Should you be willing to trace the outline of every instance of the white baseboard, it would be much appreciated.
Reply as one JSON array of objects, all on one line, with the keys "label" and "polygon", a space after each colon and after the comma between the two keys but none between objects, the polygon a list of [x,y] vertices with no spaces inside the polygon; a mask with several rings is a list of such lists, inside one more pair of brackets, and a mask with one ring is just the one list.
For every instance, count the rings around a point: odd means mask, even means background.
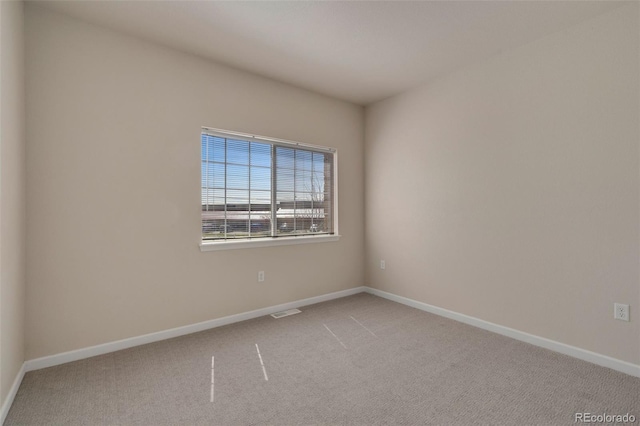
[{"label": "white baseboard", "polygon": [[11,406],[21,384],[26,371],[26,366],[24,362],[17,374],[13,383],[6,398],[3,402],[0,411],[0,425],[4,424],[4,422],[9,412]]},{"label": "white baseboard", "polygon": [[349,289],[273,306],[189,325],[144,335],[98,345],[53,355],[26,361],[25,364],[26,372],[41,369],[112,352],[137,346],[206,330],[267,315],[284,310],[305,306],[364,292],[366,288],[361,286]]},{"label": "white baseboard", "polygon": [[414,300],[369,287],[361,286],[345,290],[273,306],[158,332],[53,355],[26,361],[23,366],[2,409],[3,416],[7,412],[21,382],[25,372],[36,370],[129,348],[197,332],[263,316],[279,311],[296,308],[365,292],[396,302],[493,332],[589,362],[616,370],[640,378],[640,366],[624,361],[510,328]]},{"label": "white baseboard", "polygon": [[415,308],[499,334],[579,359],[585,361],[621,372],[636,377],[640,377],[640,365],[638,365],[576,347],[503,326],[445,309],[369,287],[365,287],[365,292]]}]

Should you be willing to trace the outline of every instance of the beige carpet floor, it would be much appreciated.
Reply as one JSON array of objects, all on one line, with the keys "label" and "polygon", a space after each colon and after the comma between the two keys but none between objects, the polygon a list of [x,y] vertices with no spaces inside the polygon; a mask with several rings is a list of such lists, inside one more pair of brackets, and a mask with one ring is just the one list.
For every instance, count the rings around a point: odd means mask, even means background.
[{"label": "beige carpet floor", "polygon": [[265,317],[32,372],[26,374],[4,425],[197,425],[299,425],[322,424],[362,425],[457,425],[480,424],[533,425],[574,424],[575,413],[631,414],[640,419],[640,379],[363,293],[357,295],[302,308],[302,313],[279,319]]}]

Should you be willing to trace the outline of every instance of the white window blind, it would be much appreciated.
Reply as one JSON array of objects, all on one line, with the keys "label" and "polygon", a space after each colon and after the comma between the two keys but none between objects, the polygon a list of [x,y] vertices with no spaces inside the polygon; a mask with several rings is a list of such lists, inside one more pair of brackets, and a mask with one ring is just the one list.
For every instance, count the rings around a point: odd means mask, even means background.
[{"label": "white window blind", "polygon": [[209,241],[304,236],[323,234],[334,234],[334,151],[328,148],[306,146],[296,143],[207,129],[203,129],[201,136],[201,168],[202,240]]}]

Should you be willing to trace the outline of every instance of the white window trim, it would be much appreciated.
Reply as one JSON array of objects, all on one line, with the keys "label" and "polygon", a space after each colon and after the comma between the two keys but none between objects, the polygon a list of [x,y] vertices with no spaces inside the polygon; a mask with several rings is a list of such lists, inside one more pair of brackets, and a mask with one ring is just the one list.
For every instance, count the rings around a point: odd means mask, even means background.
[{"label": "white window trim", "polygon": [[212,251],[253,248],[277,246],[305,244],[314,243],[321,243],[339,241],[341,235],[333,235],[323,235],[307,236],[287,237],[250,239],[234,241],[233,240],[217,241],[212,242],[210,241],[200,243],[200,252]]},{"label": "white window trim", "polygon": [[298,142],[289,140],[274,138],[263,136],[232,131],[221,129],[206,127],[202,127],[207,133],[216,136],[227,138],[230,136],[237,136],[243,139],[248,139],[260,142],[288,147],[292,147],[309,148],[309,149],[321,152],[328,152],[336,154],[337,150],[334,148]]},{"label": "white window trim", "polygon": [[226,137],[231,134],[269,143],[282,143],[289,146],[294,145],[316,149],[324,150],[333,154],[333,160],[334,198],[333,202],[334,220],[334,234],[312,235],[301,235],[289,237],[268,237],[252,239],[233,240],[207,241],[200,240],[200,252],[227,250],[292,245],[315,243],[335,242],[340,240],[339,227],[338,202],[339,198],[338,177],[338,154],[337,150],[333,148],[321,147],[292,141],[230,131],[214,128],[202,127],[212,134],[219,133],[222,137]]}]

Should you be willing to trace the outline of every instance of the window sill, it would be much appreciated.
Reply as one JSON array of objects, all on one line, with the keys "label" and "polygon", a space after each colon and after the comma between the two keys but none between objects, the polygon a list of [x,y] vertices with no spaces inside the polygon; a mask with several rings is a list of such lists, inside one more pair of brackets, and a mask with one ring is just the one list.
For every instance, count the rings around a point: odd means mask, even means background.
[{"label": "window sill", "polygon": [[278,238],[269,238],[250,240],[232,241],[200,242],[200,252],[211,251],[253,248],[264,247],[290,245],[330,242],[337,241],[340,239],[340,235],[318,235],[316,236],[280,237]]}]

